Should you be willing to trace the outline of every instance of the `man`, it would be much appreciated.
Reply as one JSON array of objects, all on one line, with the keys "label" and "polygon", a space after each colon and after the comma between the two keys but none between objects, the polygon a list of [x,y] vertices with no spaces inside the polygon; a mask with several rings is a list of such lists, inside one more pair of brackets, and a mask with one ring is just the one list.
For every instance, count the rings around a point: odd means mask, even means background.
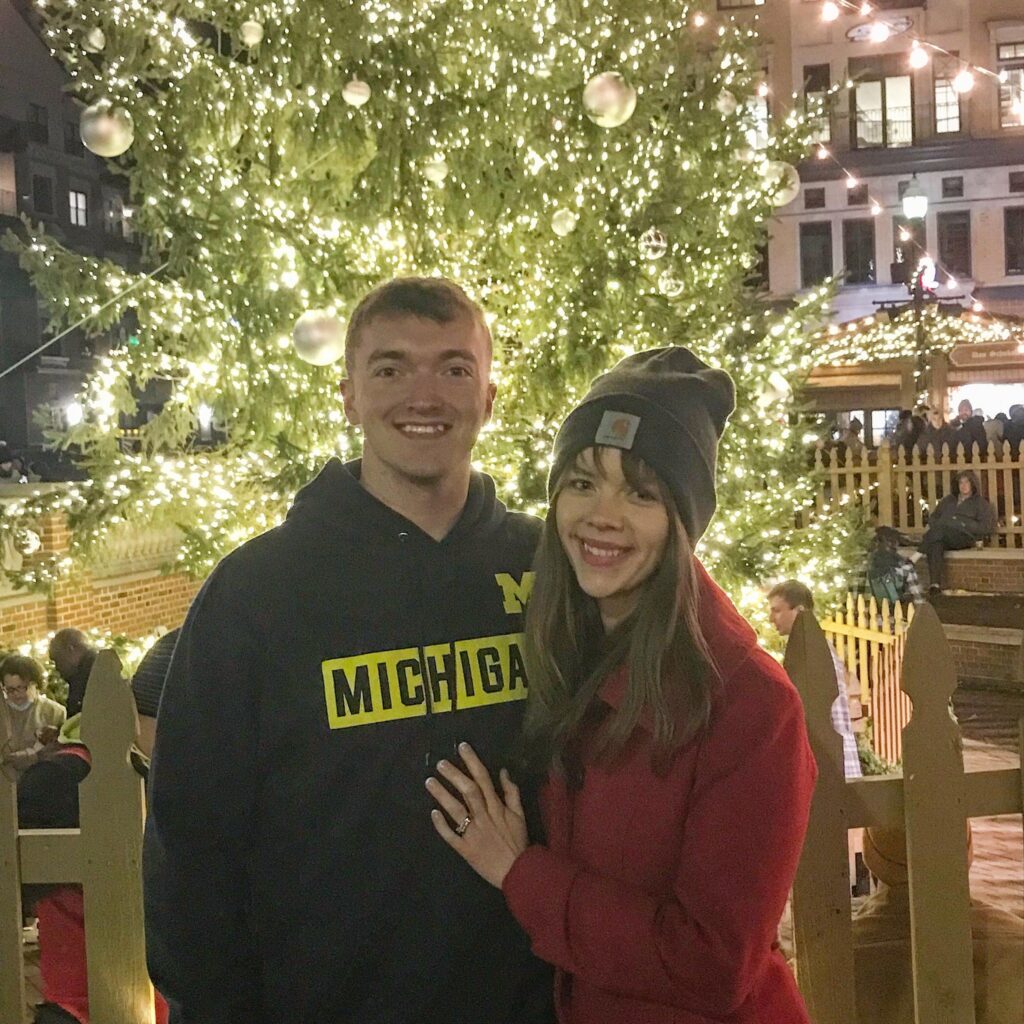
[{"label": "man", "polygon": [[145,860],[148,955],[155,984],[180,1009],[182,1024],[346,1024],[546,1024],[552,1020],[550,970],[532,957],[501,896],[448,849],[433,829],[425,783],[440,758],[457,758],[457,742],[468,741],[489,765],[509,765],[527,688],[519,637],[539,523],[504,510],[488,477],[470,471],[471,450],[492,409],[491,341],[480,311],[456,285],[440,279],[400,279],[364,297],[349,321],[342,395],[347,416],[363,430],[363,459],[344,465],[333,459],[297,497],[285,523],[226,557],[199,593],[178,638],[160,707],[151,779]]},{"label": "man", "polygon": [[[862,771],[850,717],[846,670],[833,646],[829,642],[829,648],[834,664],[839,698],[832,705],[833,726],[843,739],[844,771],[847,779],[860,778]],[[782,636],[789,637],[799,612],[804,611],[813,613],[814,601],[811,591],[805,584],[795,580],[788,580],[775,586],[769,592],[769,617],[772,624]]]},{"label": "man", "polygon": [[7,768],[16,778],[37,761],[48,745],[54,742],[66,716],[65,707],[40,692],[44,682],[42,666],[32,657],[17,655],[10,655],[0,660],[0,680],[10,728],[10,739],[5,749],[0,749],[0,767]]},{"label": "man", "polygon": [[957,420],[954,422],[956,446],[963,448],[966,460],[971,461],[973,450],[973,445],[977,444],[980,456],[984,456],[987,451],[988,439],[985,430],[983,417],[975,413],[970,401],[965,399],[959,403]]},{"label": "man", "polygon": [[66,705],[69,718],[81,712],[87,685],[97,654],[85,633],[78,629],[66,628],[56,632],[49,645],[49,657],[69,687]]}]

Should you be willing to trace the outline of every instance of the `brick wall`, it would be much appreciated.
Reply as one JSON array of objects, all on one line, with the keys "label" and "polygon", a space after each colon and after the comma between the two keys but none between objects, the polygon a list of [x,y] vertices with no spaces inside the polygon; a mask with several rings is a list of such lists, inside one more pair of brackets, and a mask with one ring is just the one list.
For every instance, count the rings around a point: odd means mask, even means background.
[{"label": "brick wall", "polygon": [[[182,574],[165,575],[152,570],[112,578],[96,577],[86,574],[72,582],[60,583],[47,595],[17,593],[0,598],[0,649],[43,637],[48,633],[64,627],[93,628],[131,636],[143,635],[158,626],[171,628],[181,623],[201,583]],[[40,555],[59,553],[67,550],[70,537],[63,517],[53,516],[44,521],[39,532],[42,543]]]},{"label": "brick wall", "polygon": [[957,667],[960,683],[1013,689],[1024,691],[1024,684],[1021,680],[1020,673],[1021,652],[1019,647],[950,638],[949,642]]},{"label": "brick wall", "polygon": [[945,586],[949,589],[956,589],[982,593],[1024,593],[1024,553],[1019,557],[984,557],[984,552],[970,552],[965,556],[954,553],[947,555],[945,562]]}]

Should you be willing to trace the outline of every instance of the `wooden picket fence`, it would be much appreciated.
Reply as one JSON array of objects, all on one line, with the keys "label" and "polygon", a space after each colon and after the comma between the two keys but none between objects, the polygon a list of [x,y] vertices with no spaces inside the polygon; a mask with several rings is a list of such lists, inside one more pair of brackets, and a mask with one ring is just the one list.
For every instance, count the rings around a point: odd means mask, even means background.
[{"label": "wooden picket fence", "polygon": [[785,664],[803,699],[811,743],[819,769],[808,832],[793,891],[794,942],[798,983],[814,1024],[857,1024],[849,871],[847,866],[848,830],[871,826],[903,827],[907,834],[914,1024],[976,1024],[965,818],[1024,812],[1024,772],[1019,768],[964,773],[960,729],[948,708],[957,681],[955,664],[935,609],[923,604],[906,633],[901,688],[913,703],[913,714],[903,731],[903,774],[844,780],[842,742],[831,723],[830,708],[835,696],[835,673],[824,633],[811,614],[800,613],[788,643]]},{"label": "wooden picket fence", "polygon": [[1014,460],[1008,442],[998,446],[989,443],[986,452],[980,452],[976,443],[969,458],[961,447],[951,453],[945,444],[940,454],[929,448],[925,457],[915,448],[909,457],[902,448],[895,450],[885,440],[877,450],[862,449],[860,453],[816,450],[814,464],[818,485],[815,499],[817,512],[822,513],[833,506],[852,505],[864,507],[875,525],[892,526],[904,533],[924,534],[929,513],[941,498],[952,491],[956,473],[967,468],[978,475],[982,493],[996,508],[998,523],[996,531],[985,543],[989,547],[1024,548],[1024,453]]},{"label": "wooden picket fence", "polygon": [[[904,826],[908,835],[915,1024],[974,1024],[971,932],[969,924],[965,817],[1020,813],[1024,807],[1024,776],[1019,769],[964,773],[959,730],[947,707],[957,681],[948,644],[932,607],[921,606],[907,632],[901,689],[914,703],[914,713],[904,730],[904,775],[844,781],[842,742],[832,725],[830,709],[836,693],[835,670],[824,634],[812,615],[800,614],[787,647],[786,666],[801,694],[819,774],[807,839],[794,887],[794,938],[798,980],[815,1024],[856,1024],[847,829],[873,825]],[[22,972],[9,966],[21,963],[21,883],[80,883],[84,889],[91,1019],[101,1024],[154,1024],[153,991],[146,973],[141,888],[141,845],[145,809],[142,784],[128,757],[138,726],[133,702],[114,653],[101,652],[89,682],[83,715],[82,740],[91,748],[92,770],[80,788],[80,830],[18,831],[14,785],[0,780],[0,964],[0,1024],[23,1024],[25,989]],[[0,716],[0,742],[7,736],[6,719]]]},{"label": "wooden picket fence", "polygon": [[872,748],[879,757],[892,764],[902,761],[902,733],[911,716],[912,702],[900,687],[900,675],[904,657],[907,632],[915,617],[915,606],[911,605],[905,610],[898,601],[893,608],[886,599],[880,605],[873,596],[847,594],[845,608],[822,623],[822,628],[846,669],[848,683],[857,679],[861,703],[872,724]]},{"label": "wooden picket fence", "polygon": [[[114,651],[101,651],[89,679],[82,717],[81,738],[90,751],[92,768],[79,788],[80,829],[17,830],[16,785],[0,775],[0,965],[0,1024],[22,1024],[26,1010],[25,976],[16,966],[22,964],[22,884],[82,884],[84,902],[90,1018],[98,1024],[155,1024],[154,993],[146,968],[143,916],[141,854],[145,810],[143,781],[130,762],[129,753],[138,731],[138,720],[132,695]],[[9,736],[6,716],[0,712],[0,746]]]}]

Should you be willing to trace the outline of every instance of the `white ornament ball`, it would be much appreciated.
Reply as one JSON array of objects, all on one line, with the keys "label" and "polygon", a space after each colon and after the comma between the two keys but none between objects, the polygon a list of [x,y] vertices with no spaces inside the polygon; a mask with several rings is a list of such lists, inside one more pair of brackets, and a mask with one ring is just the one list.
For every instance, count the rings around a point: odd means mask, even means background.
[{"label": "white ornament ball", "polygon": [[133,119],[127,110],[119,106],[115,107],[109,100],[101,100],[84,109],[80,119],[80,135],[83,145],[96,155],[109,158],[121,155],[131,146],[134,138]]},{"label": "white ornament ball", "polygon": [[449,168],[447,162],[442,158],[436,158],[426,163],[423,167],[423,175],[431,182],[437,184],[443,183],[449,173]]},{"label": "white ornament ball", "polygon": [[370,86],[356,77],[354,77],[342,88],[342,98],[348,104],[354,107],[359,108],[371,99],[372,91]]},{"label": "white ornament ball", "polygon": [[735,95],[727,89],[722,89],[716,100],[716,109],[722,114],[727,116],[735,113],[738,107],[738,101]]},{"label": "white ornament ball", "polygon": [[633,115],[637,101],[637,92],[619,72],[605,72],[592,77],[583,90],[583,103],[588,117],[597,125],[608,128],[622,125]]},{"label": "white ornament ball", "polygon": [[100,52],[106,47],[106,36],[102,29],[98,27],[93,27],[86,32],[81,43],[82,47],[86,52],[95,54]]},{"label": "white ornament ball", "polygon": [[344,328],[338,317],[330,310],[314,310],[307,311],[298,318],[293,329],[293,346],[298,357],[313,366],[326,366],[336,362],[344,353]]},{"label": "white ornament ball", "polygon": [[782,207],[787,205],[799,196],[801,183],[796,168],[790,164],[780,161],[767,161],[763,171],[764,178],[778,187],[771,200],[772,204],[776,207]]},{"label": "white ornament ball", "polygon": [[680,296],[684,290],[684,283],[669,272],[667,271],[658,277],[658,288],[662,295],[671,299]]},{"label": "white ornament ball", "polygon": [[762,385],[757,396],[760,404],[767,405],[787,400],[792,393],[792,389],[787,379],[777,371],[772,371],[767,380]]},{"label": "white ornament ball", "polygon": [[661,258],[668,251],[668,241],[665,235],[657,229],[652,227],[641,236],[638,245],[641,256],[647,259],[653,260]]},{"label": "white ornament ball", "polygon": [[23,528],[16,533],[14,539],[14,546],[19,553],[24,556],[31,556],[41,549],[42,543],[39,534],[32,530],[27,528]]},{"label": "white ornament ball", "polygon": [[247,47],[253,47],[259,44],[262,40],[264,36],[264,27],[260,22],[253,20],[247,20],[240,25],[239,32],[239,37],[242,43]]},{"label": "white ornament ball", "polygon": [[554,233],[560,237],[565,237],[575,230],[578,223],[578,215],[570,210],[564,209],[560,209],[553,214],[551,220],[551,227]]}]

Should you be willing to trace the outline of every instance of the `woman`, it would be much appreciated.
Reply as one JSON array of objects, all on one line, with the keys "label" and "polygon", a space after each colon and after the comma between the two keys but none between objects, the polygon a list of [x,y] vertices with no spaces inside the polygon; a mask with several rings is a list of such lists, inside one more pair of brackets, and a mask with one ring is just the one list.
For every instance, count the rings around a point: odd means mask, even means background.
[{"label": "woman", "polygon": [[503,767],[499,797],[486,768],[466,744],[459,747],[466,772],[445,761],[426,786],[441,807],[431,814],[439,834],[482,876],[500,889],[538,954],[557,966],[556,999],[562,1024],[741,1024],[800,1024],[809,1018],[774,939],[798,862],[816,771],[808,745],[800,699],[782,669],[758,645],[754,633],[692,555],[715,509],[714,473],[718,439],[734,406],[732,380],[679,347],[632,355],[599,380],[558,432],[549,484],[551,507],[536,561],[536,578],[526,623],[530,693],[525,730],[526,764],[549,774],[541,797],[547,842],[529,843],[518,789]]},{"label": "woman", "polygon": [[953,427],[945,421],[943,414],[939,409],[932,408],[928,410],[927,420],[917,440],[917,447],[922,459],[938,460],[942,458],[944,446],[947,447],[951,456],[955,453],[956,441],[956,433]]},{"label": "woman", "polygon": [[940,500],[930,515],[927,529],[918,548],[927,556],[929,571],[929,592],[935,594],[942,590],[945,551],[967,549],[991,536],[997,525],[997,514],[992,504],[981,495],[978,479],[973,471],[963,470],[955,476],[955,493],[948,494]]},{"label": "woman", "polygon": [[12,772],[16,778],[37,761],[47,745],[54,742],[66,716],[65,707],[40,692],[44,679],[42,665],[30,656],[10,655],[0,661],[0,678],[10,726],[10,740],[0,752],[0,765]]}]

